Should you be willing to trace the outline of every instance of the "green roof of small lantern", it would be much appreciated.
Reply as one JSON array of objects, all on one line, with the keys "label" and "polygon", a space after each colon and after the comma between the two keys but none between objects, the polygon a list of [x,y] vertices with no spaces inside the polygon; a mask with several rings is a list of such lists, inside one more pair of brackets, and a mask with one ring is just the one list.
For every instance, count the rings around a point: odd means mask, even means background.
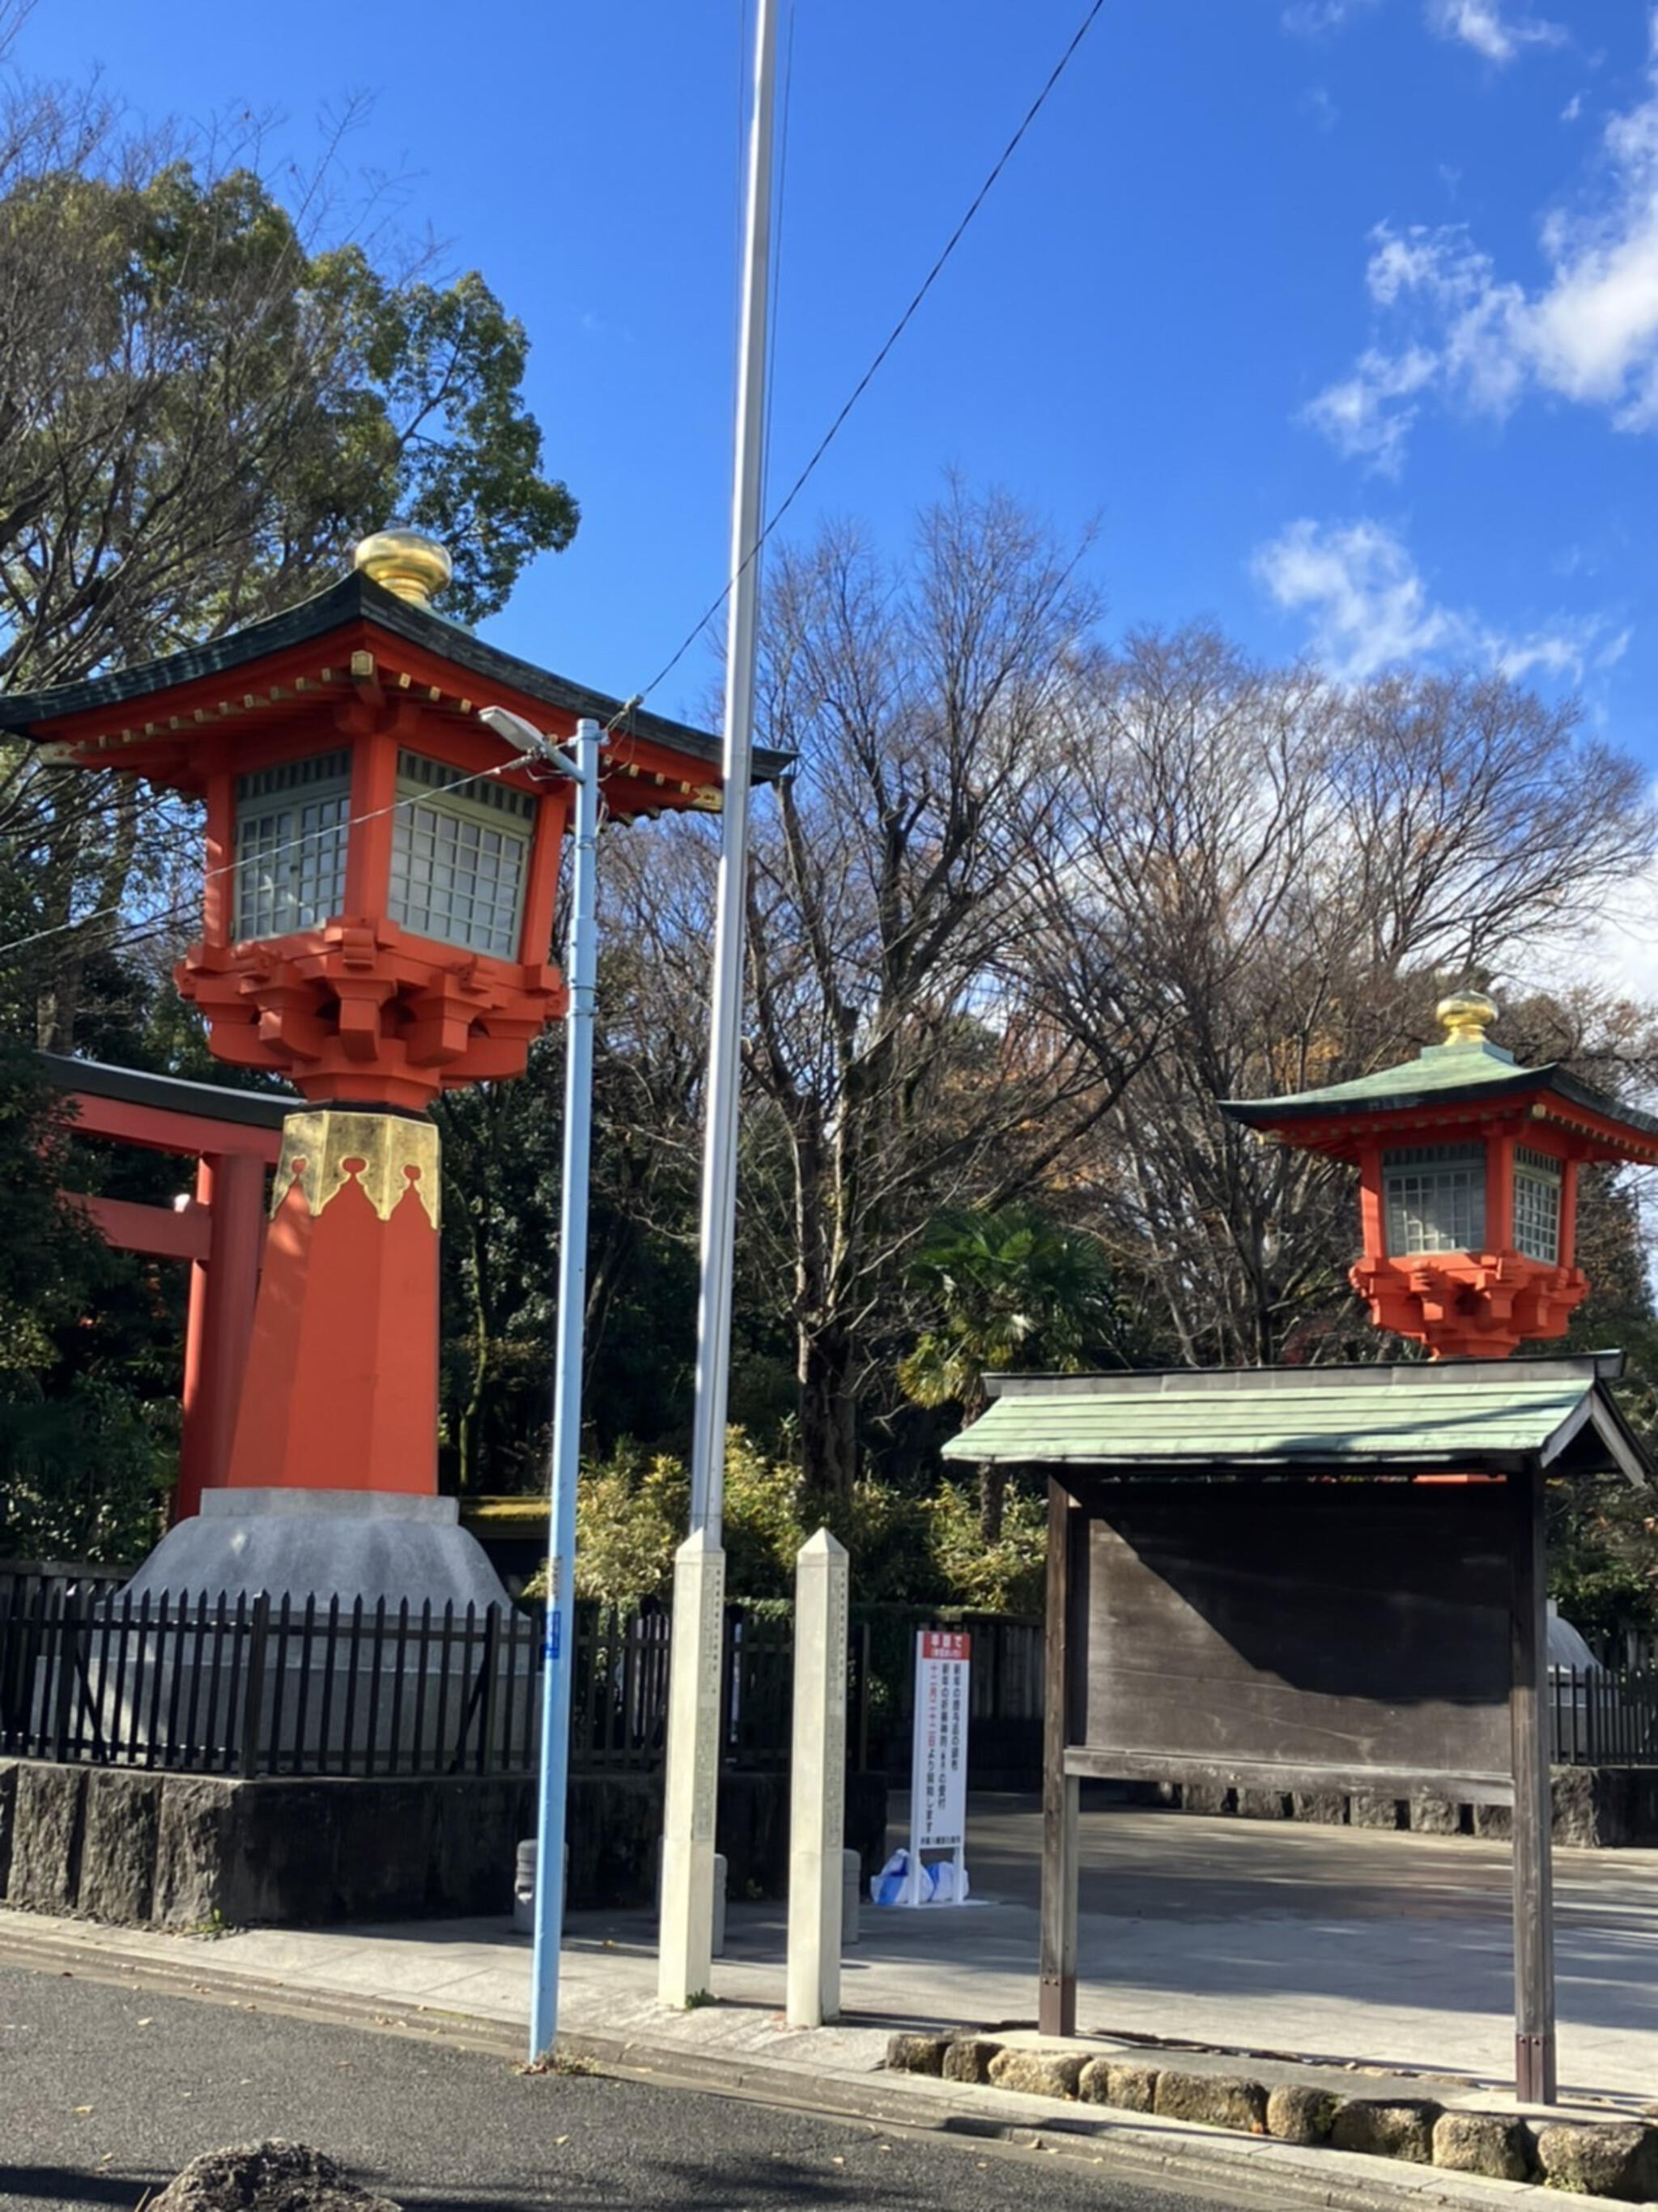
[{"label": "green roof of small lantern", "polygon": [[[1447,1033],[1444,1042],[1426,1047],[1414,1059],[1355,1079],[1272,1098],[1220,1101],[1222,1111],[1249,1127],[1268,1129],[1296,1122],[1327,1122],[1351,1116],[1355,1121],[1418,1108],[1471,1106],[1546,1093],[1636,1133],[1658,1137],[1658,1118],[1629,1108],[1577,1079],[1556,1063],[1521,1066],[1507,1049],[1491,1043],[1485,1033],[1499,1012],[1493,1000],[1471,990],[1441,1000],[1436,1012]],[[1631,1143],[1625,1157],[1649,1158],[1650,1147]]]}]

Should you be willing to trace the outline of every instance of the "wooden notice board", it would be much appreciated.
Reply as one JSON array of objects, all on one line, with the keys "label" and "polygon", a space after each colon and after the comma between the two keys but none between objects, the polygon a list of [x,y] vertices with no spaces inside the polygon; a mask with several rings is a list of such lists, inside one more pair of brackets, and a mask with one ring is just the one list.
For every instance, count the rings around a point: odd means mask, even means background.
[{"label": "wooden notice board", "polygon": [[1143,1778],[1263,1791],[1436,1796],[1513,1807],[1516,2085],[1524,2100],[1555,2099],[1544,1485],[1612,1471],[1644,1486],[1655,1471],[1611,1395],[1623,1361],[1615,1353],[1504,1361],[987,1377],[988,1408],[944,1450],[946,1460],[1049,1470],[1043,1851],[1039,2016],[1046,2033],[1075,2030],[1080,1785],[1084,1778]]},{"label": "wooden notice board", "polygon": [[1086,1537],[1070,1619],[1081,1632],[1080,1705],[1069,1743],[1075,1771],[1210,1781],[1277,1777],[1276,1787],[1398,1786],[1503,1800],[1510,1795],[1510,1510],[1503,1483],[1435,1484],[1362,1480],[1195,1480],[1188,1478],[1072,1484],[1086,1514]]}]

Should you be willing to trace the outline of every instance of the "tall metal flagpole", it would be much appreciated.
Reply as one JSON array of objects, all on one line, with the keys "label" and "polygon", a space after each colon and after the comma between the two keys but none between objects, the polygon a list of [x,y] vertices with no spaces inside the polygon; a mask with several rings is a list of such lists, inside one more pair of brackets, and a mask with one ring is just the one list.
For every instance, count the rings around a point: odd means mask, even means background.
[{"label": "tall metal flagpole", "polygon": [[586,1291],[597,950],[596,890],[600,730],[596,720],[579,720],[573,754],[565,754],[508,709],[487,708],[481,717],[499,733],[537,752],[570,775],[575,785],[574,830],[567,979],[571,997],[565,1025],[566,1070],[554,1428],[550,1464],[550,1557],[536,1832],[537,1843],[528,2052],[532,2062],[551,2051],[557,2033],[560,1945],[562,1923],[574,1633],[574,1575]]},{"label": "tall metal flagpole", "polygon": [[775,0],[756,0],[754,109],[749,143],[747,230],[738,371],[724,729],[722,843],[718,879],[701,1226],[701,1265],[690,1533],[676,1564],[659,1991],[663,2001],[681,2005],[707,1991],[712,1949],[714,1846],[724,1560],[721,1547],[725,1429],[727,1407],[750,785],[757,635],[775,56]]}]

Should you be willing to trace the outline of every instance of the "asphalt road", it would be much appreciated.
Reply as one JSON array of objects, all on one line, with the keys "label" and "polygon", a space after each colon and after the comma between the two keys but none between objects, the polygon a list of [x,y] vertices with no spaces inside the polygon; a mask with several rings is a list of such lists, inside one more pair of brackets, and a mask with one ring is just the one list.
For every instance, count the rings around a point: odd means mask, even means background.
[{"label": "asphalt road", "polygon": [[999,2212],[1039,2202],[1050,2212],[1212,2212],[1217,2199],[1125,2185],[1097,2167],[1043,2153],[881,2130],[702,2094],[577,2075],[528,2076],[482,2053],[257,2009],[137,1993],[82,1978],[0,1967],[0,2205],[11,2212],[126,2212],[199,2152],[234,2142],[281,2136],[324,2148],[364,2185],[422,2212],[623,2206],[635,2212],[773,2212],[773,2208],[884,2206],[900,2212]]}]

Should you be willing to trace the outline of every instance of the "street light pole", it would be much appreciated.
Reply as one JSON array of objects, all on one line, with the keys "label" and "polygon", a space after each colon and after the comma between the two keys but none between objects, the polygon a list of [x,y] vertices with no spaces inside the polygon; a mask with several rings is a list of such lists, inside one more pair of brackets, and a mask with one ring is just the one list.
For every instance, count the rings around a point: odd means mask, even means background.
[{"label": "street light pole", "polygon": [[755,102],[750,143],[746,254],[730,551],[731,566],[723,738],[722,840],[717,890],[701,1210],[699,1325],[692,1465],[691,1530],[707,1528],[714,1545],[721,1543],[725,1431],[728,1389],[750,771],[757,647],[763,465],[765,350],[768,288],[775,28],[774,0],[757,0]]},{"label": "street light pole", "polygon": [[576,792],[567,979],[570,997],[565,1027],[566,1067],[554,1425],[550,1463],[550,1556],[536,1834],[537,1838],[529,2049],[531,2062],[551,2051],[557,2033],[560,1939],[562,1922],[574,1614],[573,1586],[581,1410],[597,954],[596,883],[600,732],[596,720],[579,720],[573,755],[560,751],[531,725],[502,708],[484,708],[481,718],[507,741],[539,753],[573,780]]},{"label": "street light pole", "polygon": [[749,147],[747,231],[738,389],[723,754],[722,842],[718,878],[700,1245],[701,1261],[690,1530],[676,1561],[659,1971],[659,1997],[679,2006],[708,1992],[711,1953],[724,1576],[722,1536],[725,1432],[728,1392],[750,787],[757,639],[762,498],[765,369],[775,62],[775,0],[756,0],[754,105]]}]

